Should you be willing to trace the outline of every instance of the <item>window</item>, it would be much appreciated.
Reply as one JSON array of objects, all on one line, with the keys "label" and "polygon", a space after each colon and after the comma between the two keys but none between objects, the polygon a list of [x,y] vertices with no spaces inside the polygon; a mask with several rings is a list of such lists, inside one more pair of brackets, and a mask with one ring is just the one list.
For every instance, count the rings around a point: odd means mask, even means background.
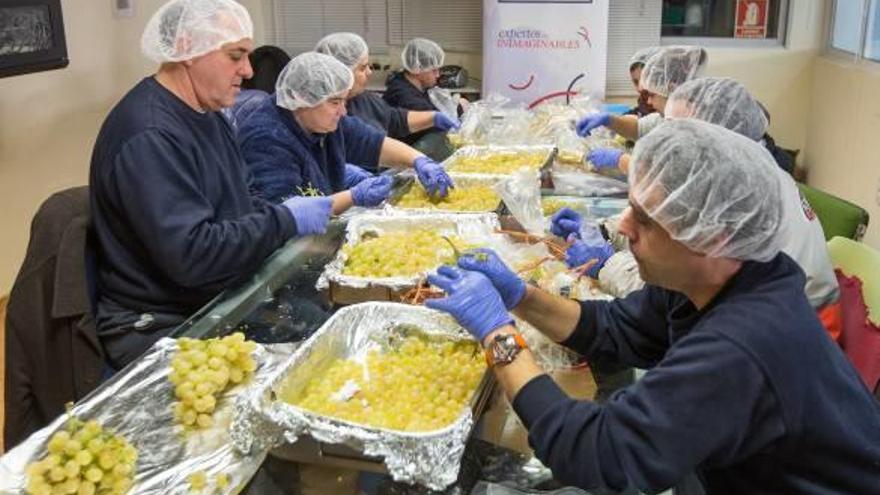
[{"label": "window", "polygon": [[662,15],[662,37],[694,37],[714,39],[775,39],[781,41],[784,36],[784,20],[788,4],[788,0],[663,0]]},{"label": "window", "polygon": [[318,40],[330,33],[348,31],[360,34],[368,44],[371,53],[387,53],[387,20],[385,0],[324,0],[320,2],[312,0],[268,0],[267,15],[268,22],[266,39],[269,44],[277,45],[293,56],[313,49]]},{"label": "window", "polygon": [[858,59],[865,59],[880,62],[880,0],[834,0],[829,32],[830,34],[829,45],[832,50],[854,56]]}]

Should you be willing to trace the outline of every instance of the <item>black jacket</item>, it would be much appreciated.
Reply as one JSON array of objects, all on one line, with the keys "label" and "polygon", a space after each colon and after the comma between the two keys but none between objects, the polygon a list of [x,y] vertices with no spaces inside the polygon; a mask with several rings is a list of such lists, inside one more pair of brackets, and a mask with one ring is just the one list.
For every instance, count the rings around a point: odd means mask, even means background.
[{"label": "black jacket", "polygon": [[99,384],[103,362],[103,354],[96,335],[87,282],[86,259],[89,218],[88,187],[77,187],[54,194],[42,204],[32,222],[30,239],[25,259],[11,291],[6,319],[5,350],[5,405],[4,444],[7,451],[64,412],[64,403],[82,398]]}]

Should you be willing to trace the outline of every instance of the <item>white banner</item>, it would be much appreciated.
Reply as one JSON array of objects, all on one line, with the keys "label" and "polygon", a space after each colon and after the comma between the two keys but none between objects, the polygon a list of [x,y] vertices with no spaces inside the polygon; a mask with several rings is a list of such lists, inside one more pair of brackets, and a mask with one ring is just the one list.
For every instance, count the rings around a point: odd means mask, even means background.
[{"label": "white banner", "polygon": [[483,97],[494,91],[512,99],[532,106],[545,102],[565,101],[566,97],[587,94],[605,99],[608,11],[608,0],[567,0],[555,1],[531,0],[484,0],[483,71]]}]

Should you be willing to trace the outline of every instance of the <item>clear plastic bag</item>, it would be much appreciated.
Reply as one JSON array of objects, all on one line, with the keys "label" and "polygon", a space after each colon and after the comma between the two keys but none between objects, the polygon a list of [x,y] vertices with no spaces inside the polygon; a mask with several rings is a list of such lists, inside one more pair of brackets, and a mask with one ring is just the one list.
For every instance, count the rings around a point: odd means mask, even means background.
[{"label": "clear plastic bag", "polygon": [[460,97],[459,95],[454,95],[447,89],[434,86],[428,90],[428,95],[430,100],[437,109],[453,120],[458,120],[458,109]]},{"label": "clear plastic bag", "polygon": [[565,171],[554,167],[552,174],[555,193],[589,197],[592,196],[621,196],[626,194],[629,189],[627,182],[593,173],[587,173],[575,171]]}]

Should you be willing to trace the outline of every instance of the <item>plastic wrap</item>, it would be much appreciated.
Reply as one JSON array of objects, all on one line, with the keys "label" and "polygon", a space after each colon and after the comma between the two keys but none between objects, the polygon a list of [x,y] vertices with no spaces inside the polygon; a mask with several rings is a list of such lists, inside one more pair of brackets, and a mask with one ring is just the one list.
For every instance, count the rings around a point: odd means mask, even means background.
[{"label": "plastic wrap", "polygon": [[554,190],[558,194],[590,197],[591,196],[625,196],[629,189],[627,182],[593,173],[588,173],[576,171],[568,171],[555,167],[552,170]]},{"label": "plastic wrap", "polygon": [[428,97],[435,107],[447,116],[454,121],[458,121],[458,108],[460,97],[452,94],[448,89],[442,88],[436,86],[428,89]]},{"label": "plastic wrap", "polygon": [[[438,491],[455,482],[466,443],[474,423],[471,408],[463,408],[461,415],[448,427],[428,432],[403,432],[372,427],[316,414],[276,399],[281,386],[303,386],[335,358],[357,358],[379,345],[402,326],[417,327],[429,335],[441,335],[456,339],[472,339],[449,315],[422,307],[391,303],[371,302],[342,308],[290,357],[282,368],[277,370],[271,380],[258,387],[252,387],[237,400],[231,435],[237,448],[244,452],[260,451],[295,443],[302,436],[307,435],[322,443],[346,445],[370,457],[381,458],[392,477],[397,481],[421,484]],[[477,397],[491,386],[492,375],[487,373],[473,395],[472,404],[476,404]]]},{"label": "plastic wrap", "polygon": [[[140,359],[125,369],[73,407],[72,414],[84,420],[96,419],[106,428],[126,438],[139,451],[134,484],[129,493],[160,494],[181,494],[190,492],[188,476],[202,470],[211,479],[220,472],[226,474],[230,481],[229,487],[211,493],[237,493],[259,468],[268,450],[255,449],[245,456],[232,448],[227,431],[232,415],[234,399],[247,388],[264,384],[286,361],[298,344],[279,344],[268,346],[258,346],[253,355],[258,366],[251,379],[224,392],[213,415],[214,427],[186,432],[172,419],[172,405],[175,400],[173,386],[168,380],[171,360],[177,350],[176,340],[165,338],[159,341]],[[26,479],[24,472],[26,465],[44,456],[48,439],[65,425],[67,417],[62,415],[49,425],[34,434],[0,458],[0,494],[24,494]]]},{"label": "plastic wrap", "polygon": [[536,172],[526,170],[520,170],[509,179],[496,184],[495,189],[499,194],[510,212],[527,232],[536,235],[542,235],[549,227],[549,222],[542,213],[540,186]]},{"label": "plastic wrap", "polygon": [[586,219],[596,222],[612,217],[621,213],[629,204],[627,198],[586,197],[559,195],[545,195],[541,197],[542,213],[549,218],[554,214],[562,207],[567,207],[579,213]]}]

